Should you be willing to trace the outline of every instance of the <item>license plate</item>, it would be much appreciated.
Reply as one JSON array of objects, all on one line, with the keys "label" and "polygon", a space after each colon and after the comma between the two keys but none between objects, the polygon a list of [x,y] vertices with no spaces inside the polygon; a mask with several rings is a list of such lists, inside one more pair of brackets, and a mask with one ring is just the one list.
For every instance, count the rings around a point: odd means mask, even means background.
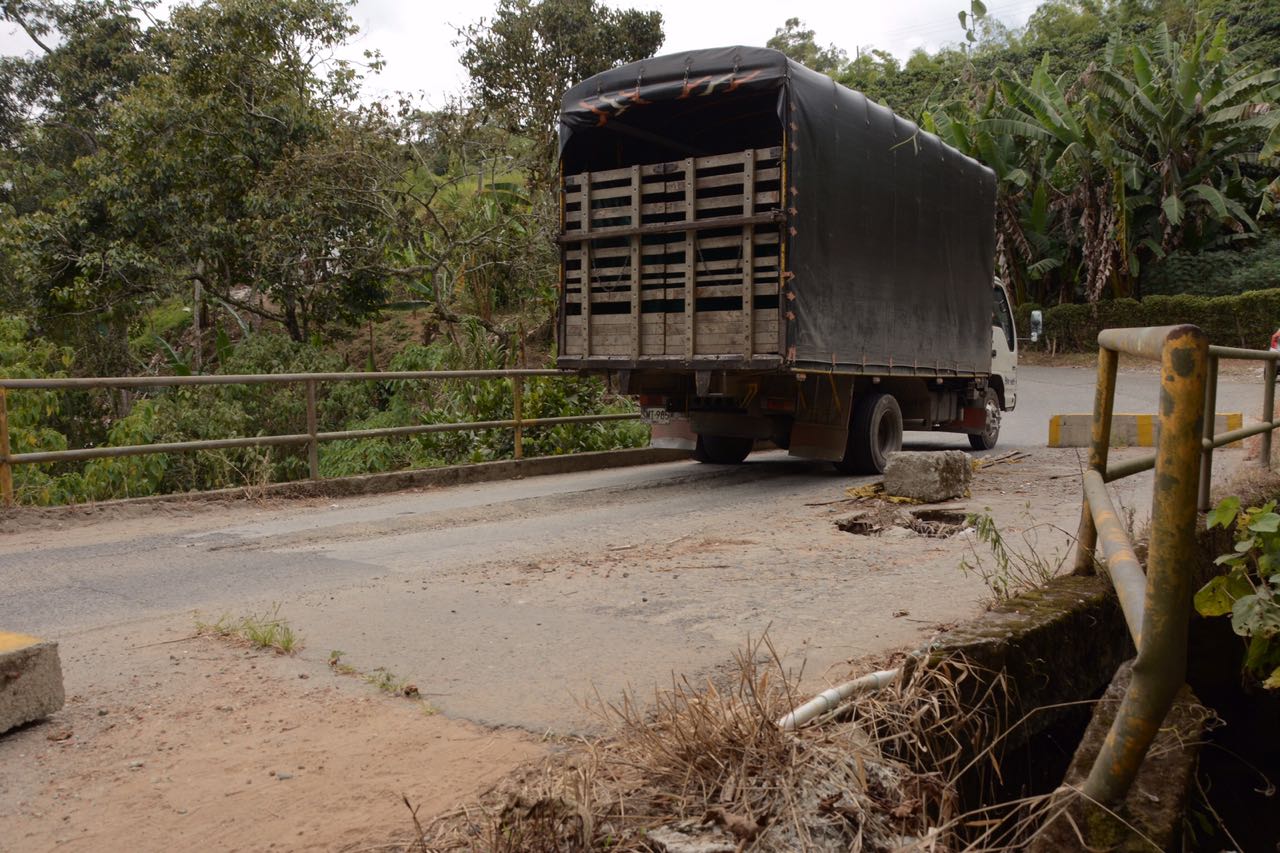
[{"label": "license plate", "polygon": [[643,421],[650,424],[670,424],[673,414],[664,408],[656,407],[645,407],[641,409],[641,416]]}]

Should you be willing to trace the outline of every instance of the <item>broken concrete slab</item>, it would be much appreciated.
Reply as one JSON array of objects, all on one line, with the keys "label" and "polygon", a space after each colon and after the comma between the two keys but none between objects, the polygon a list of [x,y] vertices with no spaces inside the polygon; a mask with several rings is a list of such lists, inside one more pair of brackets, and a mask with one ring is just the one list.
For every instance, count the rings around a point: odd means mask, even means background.
[{"label": "broken concrete slab", "polygon": [[65,698],[57,643],[46,641],[27,635],[0,631],[0,734],[23,724],[48,716],[61,708]]},{"label": "broken concrete slab", "polygon": [[965,495],[972,477],[972,463],[969,455],[961,451],[950,450],[937,452],[898,452],[890,455],[885,468],[883,488],[887,495],[910,498],[928,503],[944,501]]}]

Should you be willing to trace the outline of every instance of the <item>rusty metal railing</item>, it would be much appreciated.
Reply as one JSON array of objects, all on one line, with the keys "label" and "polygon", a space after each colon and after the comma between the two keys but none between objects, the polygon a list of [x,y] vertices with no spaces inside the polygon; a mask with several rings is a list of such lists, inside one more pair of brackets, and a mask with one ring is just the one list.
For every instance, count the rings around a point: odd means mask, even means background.
[{"label": "rusty metal railing", "polygon": [[[162,453],[202,451],[250,447],[307,445],[309,478],[320,480],[319,443],[346,439],[383,438],[427,433],[505,429],[514,429],[514,459],[523,459],[524,430],[535,427],[639,419],[639,413],[625,413],[533,418],[522,417],[524,382],[529,377],[577,377],[576,373],[551,369],[512,369],[500,370],[405,371],[219,375],[6,379],[0,378],[0,499],[6,507],[14,504],[13,466]],[[254,385],[258,384],[301,384],[305,387],[307,432],[303,433],[134,445],[93,447],[73,450],[11,453],[7,396],[10,390],[35,389],[141,388],[204,385]],[[322,432],[318,430],[316,389],[319,383],[365,381],[403,381],[408,380],[510,380],[512,388],[512,419],[421,425]]]},{"label": "rusty metal railing", "polygon": [[[1109,733],[1085,783],[1084,793],[1100,803],[1117,803],[1125,797],[1185,678],[1197,509],[1208,509],[1213,450],[1255,434],[1262,434],[1261,465],[1270,466],[1271,432],[1280,426],[1274,415],[1274,387],[1279,353],[1212,346],[1198,326],[1181,326],[1106,330],[1099,334],[1099,360],[1088,469],[1083,474],[1084,497],[1075,567],[1078,574],[1092,573],[1099,544],[1137,652],[1131,682]],[[1156,453],[1110,465],[1108,456],[1119,353],[1160,362],[1159,435]],[[1266,362],[1262,423],[1214,435],[1218,359],[1252,359]],[[1105,484],[1153,468],[1155,473],[1147,564],[1145,575]]]}]

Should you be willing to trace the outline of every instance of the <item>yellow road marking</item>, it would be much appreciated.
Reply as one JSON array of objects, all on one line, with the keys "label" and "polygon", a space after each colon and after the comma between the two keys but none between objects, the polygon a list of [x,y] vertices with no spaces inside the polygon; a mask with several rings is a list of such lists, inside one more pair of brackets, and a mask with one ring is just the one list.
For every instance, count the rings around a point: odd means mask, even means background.
[{"label": "yellow road marking", "polygon": [[29,646],[38,644],[42,641],[35,637],[23,634],[0,631],[0,653],[8,652]]}]

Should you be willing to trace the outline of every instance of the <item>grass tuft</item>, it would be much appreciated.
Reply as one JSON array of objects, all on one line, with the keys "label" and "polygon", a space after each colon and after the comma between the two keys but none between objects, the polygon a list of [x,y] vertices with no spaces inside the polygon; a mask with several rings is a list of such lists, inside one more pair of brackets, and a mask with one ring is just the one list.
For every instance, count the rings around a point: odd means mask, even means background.
[{"label": "grass tuft", "polygon": [[281,654],[292,655],[303,647],[302,639],[279,613],[280,603],[275,603],[270,612],[261,615],[252,614],[237,618],[224,613],[217,621],[210,623],[196,619],[197,633],[214,635],[246,643],[257,649],[269,649]]}]

